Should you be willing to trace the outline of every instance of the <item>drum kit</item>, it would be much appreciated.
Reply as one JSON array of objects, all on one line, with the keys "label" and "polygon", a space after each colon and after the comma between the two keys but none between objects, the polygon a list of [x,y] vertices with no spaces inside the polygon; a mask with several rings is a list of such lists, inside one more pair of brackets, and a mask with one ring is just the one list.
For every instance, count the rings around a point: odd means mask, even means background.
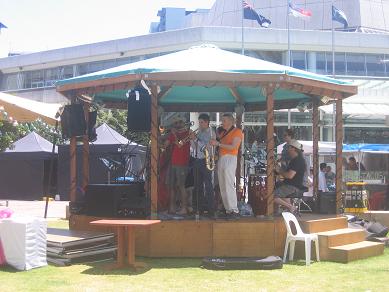
[{"label": "drum kit", "polygon": [[249,175],[248,184],[248,202],[251,206],[255,215],[258,216],[262,216],[266,215],[267,207],[267,197],[266,199],[267,191],[267,179],[266,175],[259,175],[253,174],[255,175]]},{"label": "drum kit", "polygon": [[245,175],[247,175],[248,181],[248,186],[247,190],[248,198],[248,202],[251,206],[255,215],[258,216],[262,216],[266,215],[267,207],[267,187],[266,164],[266,156],[260,155],[256,153],[251,153],[247,152],[249,153],[245,153]]}]

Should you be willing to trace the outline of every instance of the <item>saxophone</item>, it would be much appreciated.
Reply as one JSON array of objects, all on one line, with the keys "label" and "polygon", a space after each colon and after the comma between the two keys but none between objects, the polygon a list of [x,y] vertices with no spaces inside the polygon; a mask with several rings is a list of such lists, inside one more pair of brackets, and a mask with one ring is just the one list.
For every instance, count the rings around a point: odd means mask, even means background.
[{"label": "saxophone", "polygon": [[215,158],[212,152],[212,155],[210,155],[208,150],[206,146],[207,145],[203,146],[201,150],[204,154],[206,163],[206,166],[208,170],[213,171],[215,167]]}]

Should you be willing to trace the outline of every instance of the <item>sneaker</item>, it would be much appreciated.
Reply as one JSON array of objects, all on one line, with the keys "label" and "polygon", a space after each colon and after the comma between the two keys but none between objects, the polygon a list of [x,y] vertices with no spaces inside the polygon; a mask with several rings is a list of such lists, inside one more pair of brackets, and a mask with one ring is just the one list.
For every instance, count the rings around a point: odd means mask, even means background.
[{"label": "sneaker", "polygon": [[233,218],[237,220],[241,218],[241,216],[239,212],[233,212],[232,214]]},{"label": "sneaker", "polygon": [[240,218],[240,214],[236,212],[230,212],[232,213],[228,213],[226,214],[227,220],[238,220]]}]

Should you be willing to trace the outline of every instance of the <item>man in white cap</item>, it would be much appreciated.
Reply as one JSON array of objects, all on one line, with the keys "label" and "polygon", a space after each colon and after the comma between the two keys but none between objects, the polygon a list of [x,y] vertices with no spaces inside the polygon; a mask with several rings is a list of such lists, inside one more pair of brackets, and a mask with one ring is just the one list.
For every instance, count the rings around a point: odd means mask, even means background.
[{"label": "man in white cap", "polygon": [[303,184],[305,169],[306,171],[306,164],[302,154],[302,146],[297,140],[293,140],[289,142],[287,147],[288,155],[291,159],[288,165],[286,170],[280,169],[282,168],[276,165],[276,172],[280,174],[285,178],[283,182],[277,186],[274,192],[274,203],[285,207],[291,212],[296,214],[298,211],[291,203],[290,198],[299,197],[302,193],[305,188]]}]

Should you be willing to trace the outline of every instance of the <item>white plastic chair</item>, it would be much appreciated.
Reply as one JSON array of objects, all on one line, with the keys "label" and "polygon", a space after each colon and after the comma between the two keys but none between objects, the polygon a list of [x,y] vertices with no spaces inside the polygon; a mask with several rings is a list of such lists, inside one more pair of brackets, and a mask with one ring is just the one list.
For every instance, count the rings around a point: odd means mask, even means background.
[{"label": "white plastic chair", "polygon": [[[292,261],[294,256],[295,242],[298,241],[305,241],[305,248],[306,266],[310,265],[311,257],[311,242],[314,241],[316,250],[316,257],[317,261],[320,261],[319,252],[319,245],[318,238],[317,234],[307,234],[303,232],[296,218],[292,213],[288,212],[283,212],[282,215],[284,219],[286,226],[287,230],[287,234],[284,252],[283,262],[285,263],[287,255],[289,245],[290,245],[289,252],[289,260]],[[293,224],[295,226],[295,230],[292,232],[292,228]],[[295,235],[293,232],[295,231]]]}]

